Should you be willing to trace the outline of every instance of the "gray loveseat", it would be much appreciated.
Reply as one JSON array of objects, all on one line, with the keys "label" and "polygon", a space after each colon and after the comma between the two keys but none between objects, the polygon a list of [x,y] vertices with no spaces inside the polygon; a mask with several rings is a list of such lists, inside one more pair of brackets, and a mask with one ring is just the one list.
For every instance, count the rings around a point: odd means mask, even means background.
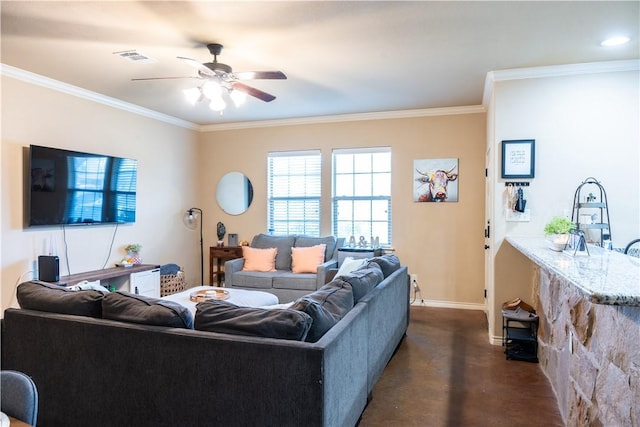
[{"label": "gray loveseat", "polygon": [[[338,249],[344,245],[344,238],[336,238],[332,236],[322,237],[314,237],[295,235],[279,236],[264,234],[257,234],[252,240],[250,247],[262,249],[277,248],[277,253],[275,261],[275,271],[269,272],[243,271],[244,258],[235,259],[225,262],[225,287],[265,291],[275,294],[279,299],[281,303],[289,302],[318,289],[328,282],[327,273],[338,266]],[[292,247],[309,247],[324,243],[326,246],[324,262],[318,266],[317,273],[292,273]]]},{"label": "gray loveseat", "polygon": [[[62,314],[30,309],[6,309],[2,326],[2,367],[26,372],[36,383],[40,397],[38,425],[49,427],[62,426],[207,426],[352,426],[356,424],[371,395],[374,386],[404,335],[408,324],[409,281],[406,267],[386,268],[382,265],[381,281],[372,288],[363,288],[362,284],[378,274],[372,269],[336,279],[322,289],[352,289],[352,307],[316,342],[237,335],[179,327],[183,319],[176,317],[174,326],[156,326],[97,317],[109,315],[124,319],[121,302],[133,297],[113,293],[102,298],[102,312],[92,311],[84,315]],[[50,307],[68,313],[68,305],[59,300]],[[200,303],[203,313],[215,306],[211,303]],[[87,294],[90,306],[95,307],[95,294]],[[220,302],[219,307],[228,308],[231,304]],[[104,304],[111,297],[116,303]],[[299,301],[303,306],[309,295]]]}]

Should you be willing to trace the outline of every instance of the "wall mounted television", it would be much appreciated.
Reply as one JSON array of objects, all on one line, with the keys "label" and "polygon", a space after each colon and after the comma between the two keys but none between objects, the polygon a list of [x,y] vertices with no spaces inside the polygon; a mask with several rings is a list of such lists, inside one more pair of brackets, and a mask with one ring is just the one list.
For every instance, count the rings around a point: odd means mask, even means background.
[{"label": "wall mounted television", "polygon": [[27,217],[28,226],[87,225],[125,223],[135,223],[136,210],[137,160],[131,159],[31,145],[29,157],[29,178]]}]

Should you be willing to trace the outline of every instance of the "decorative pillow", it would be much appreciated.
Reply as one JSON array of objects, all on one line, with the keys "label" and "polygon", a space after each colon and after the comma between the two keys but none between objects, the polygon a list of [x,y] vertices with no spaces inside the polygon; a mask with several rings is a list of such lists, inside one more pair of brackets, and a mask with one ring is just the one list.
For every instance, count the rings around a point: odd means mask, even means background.
[{"label": "decorative pillow", "polygon": [[390,254],[380,256],[369,259],[370,262],[374,262],[380,265],[380,266],[385,279],[394,272],[399,269],[401,265],[399,259],[396,255]]},{"label": "decorative pillow", "polygon": [[319,237],[303,236],[295,236],[295,242],[294,247],[306,247],[315,246],[321,244],[325,244],[326,248],[324,257],[323,262],[328,260],[332,258],[334,253],[337,242],[334,236]]},{"label": "decorative pillow", "polygon": [[243,271],[251,271],[266,272],[275,271],[275,261],[277,253],[277,248],[262,249],[252,248],[247,246],[243,246],[242,249],[244,260]]},{"label": "decorative pillow", "polygon": [[180,304],[175,302],[162,299],[148,297],[121,291],[115,291],[106,295],[102,302],[102,310],[103,318],[113,320],[149,325],[191,329],[193,328],[193,317],[188,309]]},{"label": "decorative pillow", "polygon": [[308,247],[295,247],[291,248],[292,252],[292,273],[317,273],[317,269],[318,265],[323,263],[325,254],[326,245],[324,244]]},{"label": "decorative pillow", "polygon": [[61,286],[35,280],[22,283],[17,287],[17,299],[21,308],[26,309],[65,314],[77,315],[98,318],[102,317],[102,300],[106,294],[101,291],[93,290],[83,290],[77,291],[69,290]]},{"label": "decorative pillow", "polygon": [[337,277],[343,276],[355,270],[363,265],[367,262],[366,258],[355,259],[351,257],[346,257],[343,261],[334,278],[339,278]]},{"label": "decorative pillow", "polygon": [[294,236],[276,236],[262,233],[254,236],[250,247],[263,249],[270,248],[277,248],[277,253],[275,263],[275,269],[280,270],[291,271],[291,247],[294,246],[295,238]]},{"label": "decorative pillow", "polygon": [[227,301],[211,300],[196,304],[195,329],[206,331],[248,336],[304,341],[312,324],[312,318],[304,312],[287,309],[268,309],[237,306]]},{"label": "decorative pillow", "polygon": [[354,303],[356,303],[365,295],[381,282],[384,280],[382,271],[378,264],[370,261],[367,268],[359,268],[340,278],[351,285],[353,293]]},{"label": "decorative pillow", "polygon": [[316,291],[297,300],[290,308],[294,310],[299,310],[308,314],[313,320],[311,327],[305,341],[312,342],[316,342],[330,329],[352,308],[354,303],[352,290],[350,284],[339,279],[331,282],[325,285]]}]

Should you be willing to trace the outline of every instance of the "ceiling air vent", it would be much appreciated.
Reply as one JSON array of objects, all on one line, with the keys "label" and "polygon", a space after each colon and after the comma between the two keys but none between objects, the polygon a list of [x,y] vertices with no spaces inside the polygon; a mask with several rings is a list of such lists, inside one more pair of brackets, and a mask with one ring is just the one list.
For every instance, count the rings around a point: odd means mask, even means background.
[{"label": "ceiling air vent", "polygon": [[128,51],[114,52],[114,54],[119,56],[124,59],[131,61],[131,62],[144,64],[147,63],[155,63],[159,61],[149,57],[138,51],[134,50],[130,50]]}]

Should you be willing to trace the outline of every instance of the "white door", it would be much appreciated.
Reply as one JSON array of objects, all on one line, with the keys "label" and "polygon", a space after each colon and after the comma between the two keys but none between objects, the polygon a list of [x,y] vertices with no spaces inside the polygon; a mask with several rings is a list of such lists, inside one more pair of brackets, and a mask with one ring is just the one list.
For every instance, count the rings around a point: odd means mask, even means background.
[{"label": "white door", "polygon": [[[488,308],[491,307],[494,301],[493,288],[494,273],[493,266],[493,241],[494,231],[493,227],[494,221],[493,215],[494,211],[493,206],[493,185],[493,163],[491,147],[487,147],[485,166],[485,198],[485,237],[484,241],[485,257],[484,256],[485,264],[485,312],[489,315],[492,311]],[[488,316],[490,324],[492,321],[491,316]]]}]

